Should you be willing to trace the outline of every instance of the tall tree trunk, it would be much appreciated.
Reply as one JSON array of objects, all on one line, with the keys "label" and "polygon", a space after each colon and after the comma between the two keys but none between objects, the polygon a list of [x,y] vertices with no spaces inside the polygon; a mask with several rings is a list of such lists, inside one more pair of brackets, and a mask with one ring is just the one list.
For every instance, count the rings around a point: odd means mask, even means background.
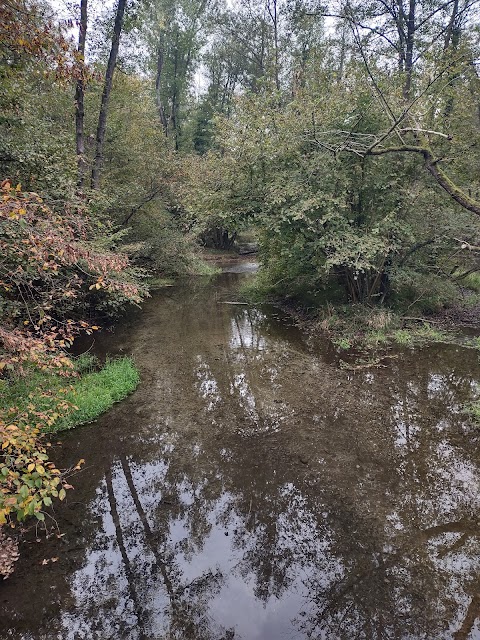
[{"label": "tall tree trunk", "polygon": [[78,185],[81,189],[84,183],[86,168],[85,150],[84,127],[84,91],[85,87],[84,76],[84,68],[85,48],[87,28],[87,0],[81,0],[80,7],[80,20],[79,29],[78,52],[82,62],[81,74],[76,84],[75,99],[75,117],[76,139],[76,146],[78,173]]},{"label": "tall tree trunk", "polygon": [[340,50],[339,63],[338,70],[337,83],[339,83],[343,80],[345,63],[346,53],[346,25],[345,21],[342,21],[341,33],[340,46]]},{"label": "tall tree trunk", "polygon": [[164,62],[163,41],[163,35],[161,35],[159,41],[157,52],[157,64],[155,85],[157,106],[159,117],[165,136],[168,136],[168,124],[163,105],[161,94],[161,80]]},{"label": "tall tree trunk", "polygon": [[178,101],[177,97],[179,86],[178,73],[179,75],[179,36],[177,31],[176,35],[174,61],[174,73],[172,97],[170,118],[171,120],[175,144],[175,150],[179,151],[179,133],[178,110]]},{"label": "tall tree trunk", "polygon": [[412,80],[413,68],[413,64],[414,43],[416,26],[415,25],[416,0],[410,0],[409,5],[409,12],[407,20],[406,54],[405,55],[405,72],[406,76],[403,91],[403,95],[406,100],[410,99]]},{"label": "tall tree trunk", "polygon": [[[460,42],[461,33],[461,29],[458,18],[459,1],[455,0],[453,6],[452,12],[444,42],[444,54],[449,55],[450,51],[454,53],[458,50],[458,46]],[[450,117],[453,111],[454,103],[453,93],[448,97],[444,115],[446,120]],[[458,79],[459,73],[454,71],[451,75],[450,85],[452,90]]]},{"label": "tall tree trunk", "polygon": [[107,66],[97,129],[96,140],[96,151],[92,169],[91,182],[92,189],[97,189],[100,182],[100,177],[103,160],[103,151],[106,128],[108,108],[114,73],[117,61],[121,31],[122,29],[126,0],[118,0],[117,8],[114,26],[114,30],[109,58]]},{"label": "tall tree trunk", "polygon": [[444,46],[444,52],[448,51],[450,44],[455,51],[457,47],[459,40],[460,34],[460,30],[459,26],[457,22],[458,18],[459,2],[458,0],[454,0],[451,17],[448,25],[445,37]]},{"label": "tall tree trunk", "polygon": [[267,9],[269,14],[272,21],[273,28],[274,32],[274,67],[275,82],[277,91],[281,90],[280,89],[279,72],[279,53],[278,30],[278,21],[277,4],[277,0],[267,0]]},{"label": "tall tree trunk", "polygon": [[405,24],[405,13],[403,4],[403,0],[398,0],[398,6],[392,5],[392,10],[391,14],[395,22],[397,31],[399,44],[398,59],[398,67],[400,72],[404,73],[405,68],[406,46],[405,39],[406,41]]}]

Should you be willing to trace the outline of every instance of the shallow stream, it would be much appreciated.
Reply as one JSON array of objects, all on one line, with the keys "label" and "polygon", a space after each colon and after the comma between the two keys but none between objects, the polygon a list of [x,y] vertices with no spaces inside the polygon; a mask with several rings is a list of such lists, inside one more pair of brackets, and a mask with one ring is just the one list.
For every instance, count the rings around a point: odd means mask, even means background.
[{"label": "shallow stream", "polygon": [[383,367],[350,372],[340,368],[335,352],[312,346],[306,337],[277,311],[237,304],[235,290],[253,267],[242,263],[210,281],[199,280],[159,292],[112,333],[97,336],[97,354],[132,354],[142,372],[142,383],[136,392],[95,423],[63,435],[55,460],[63,467],[85,457],[86,467],[70,481],[76,487],[54,513],[62,536],[28,536],[15,574],[0,586],[0,637],[27,640],[252,640],[453,639],[480,638],[480,431],[471,426],[461,407],[475,396],[480,370],[477,352],[445,344],[400,352]]}]

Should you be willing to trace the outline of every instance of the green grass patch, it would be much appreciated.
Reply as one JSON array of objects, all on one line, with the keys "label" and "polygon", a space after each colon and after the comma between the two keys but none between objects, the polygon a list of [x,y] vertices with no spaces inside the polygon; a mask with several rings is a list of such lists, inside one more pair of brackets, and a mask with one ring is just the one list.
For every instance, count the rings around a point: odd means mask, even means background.
[{"label": "green grass patch", "polygon": [[480,401],[477,401],[468,406],[467,409],[468,413],[470,414],[474,421],[480,424]]},{"label": "green grass patch", "polygon": [[461,281],[466,287],[477,293],[480,293],[480,273],[476,272],[468,275]]},{"label": "green grass patch", "polygon": [[[135,390],[140,380],[139,373],[132,359],[128,357],[107,360],[103,367],[99,368],[97,359],[92,356],[86,355],[76,359],[75,364],[79,377],[67,378],[49,373],[33,372],[15,380],[4,380],[0,382],[0,412],[6,412],[12,407],[17,407],[20,413],[29,410],[29,406],[34,406],[36,410],[59,415],[49,430],[55,432],[73,428],[92,421]],[[58,409],[58,404],[63,401],[75,407],[70,406],[63,411]]]},{"label": "green grass patch", "polygon": [[350,350],[352,347],[352,342],[349,338],[345,337],[337,337],[339,338],[334,338],[333,337],[332,342],[338,349],[343,350]]},{"label": "green grass patch", "polygon": [[406,329],[398,329],[393,331],[392,335],[393,341],[397,344],[401,346],[408,347],[412,346],[414,343],[414,337],[412,336],[412,332]]},{"label": "green grass patch", "polygon": [[[436,328],[426,321],[420,324],[410,325],[395,329],[395,325],[383,329],[373,330],[368,330],[359,336],[358,342],[363,346],[370,348],[377,348],[390,346],[395,344],[404,347],[411,347],[443,342],[444,343],[454,343],[458,342],[458,337],[453,332],[449,332]],[[401,323],[401,317],[397,320]]]},{"label": "green grass patch", "polygon": [[464,337],[454,331],[441,329],[427,319],[405,318],[389,309],[383,308],[375,308],[359,305],[345,305],[333,307],[329,304],[318,313],[316,323],[317,329],[328,336],[333,344],[339,351],[343,351],[352,349],[365,351],[380,350],[396,345],[404,347],[412,347],[435,343],[461,344],[478,348],[480,340],[466,341]]}]

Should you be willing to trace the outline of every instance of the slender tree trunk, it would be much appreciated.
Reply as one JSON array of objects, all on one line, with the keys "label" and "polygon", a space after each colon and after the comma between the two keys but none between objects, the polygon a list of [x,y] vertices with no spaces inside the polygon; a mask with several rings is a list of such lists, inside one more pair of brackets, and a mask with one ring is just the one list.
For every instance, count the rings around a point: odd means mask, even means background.
[{"label": "slender tree trunk", "polygon": [[82,66],[81,69],[81,75],[77,81],[75,96],[75,116],[76,138],[76,146],[78,173],[78,185],[81,189],[84,183],[86,170],[85,148],[84,129],[84,92],[85,88],[84,73],[84,68],[85,48],[87,28],[87,0],[81,0],[80,7],[80,21],[79,30],[78,53],[81,59]]},{"label": "slender tree trunk", "polygon": [[161,94],[161,83],[164,60],[163,41],[163,34],[160,38],[157,51],[157,61],[156,80],[155,85],[157,106],[159,117],[165,136],[168,137],[168,124],[163,105]]},{"label": "slender tree trunk", "polygon": [[404,73],[405,69],[406,45],[405,20],[406,22],[403,0],[398,0],[398,5],[393,4],[391,14],[395,22],[397,30],[399,41],[398,63],[398,67],[401,73]]},{"label": "slender tree trunk", "polygon": [[275,70],[274,68],[275,82],[277,91],[281,90],[280,89],[279,72],[279,53],[278,30],[278,21],[277,4],[277,0],[268,0],[267,5],[267,9],[269,14],[272,21],[273,28],[274,32],[274,60]]},{"label": "slender tree trunk", "polygon": [[404,97],[407,101],[410,98],[412,82],[413,67],[414,39],[416,27],[415,26],[415,22],[416,0],[410,0],[409,5],[409,12],[407,22],[406,54],[405,57],[405,71],[406,77],[403,92]]},{"label": "slender tree trunk", "polygon": [[457,19],[459,6],[459,0],[454,0],[451,17],[448,25],[445,37],[444,46],[444,52],[448,51],[451,44],[455,50],[458,45],[459,35],[459,27],[457,23]]},{"label": "slender tree trunk", "polygon": [[117,8],[114,26],[114,31],[109,58],[106,71],[96,136],[96,151],[92,170],[91,181],[91,185],[92,189],[97,189],[100,182],[100,177],[103,160],[103,151],[106,128],[108,108],[114,73],[117,61],[121,31],[122,29],[126,0],[118,0]]},{"label": "slender tree trunk", "polygon": [[[450,51],[455,53],[458,49],[461,33],[461,29],[458,23],[458,17],[459,1],[455,0],[444,43],[444,53],[448,56]],[[454,102],[453,94],[448,97],[444,115],[447,120],[453,112]],[[450,86],[453,88],[460,75],[455,71],[451,76],[451,81]]]},{"label": "slender tree trunk", "polygon": [[340,83],[343,79],[346,54],[346,22],[342,21],[341,33],[339,62],[338,71],[337,82]]},{"label": "slender tree trunk", "polygon": [[174,64],[174,77],[172,97],[171,118],[175,144],[175,150],[179,150],[179,137],[178,106],[177,96],[179,87],[178,75],[179,57],[179,42],[178,31],[176,37]]}]

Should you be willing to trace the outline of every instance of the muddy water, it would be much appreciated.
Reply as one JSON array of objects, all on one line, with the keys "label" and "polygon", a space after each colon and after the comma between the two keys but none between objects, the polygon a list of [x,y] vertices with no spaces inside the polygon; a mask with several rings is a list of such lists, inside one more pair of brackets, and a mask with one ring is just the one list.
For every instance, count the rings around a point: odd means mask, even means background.
[{"label": "muddy water", "polygon": [[138,391],[97,422],[66,435],[57,457],[65,465],[86,457],[86,468],[72,480],[75,488],[55,514],[63,536],[27,540],[16,574],[0,586],[0,638],[31,639],[166,640],[415,639],[480,638],[480,437],[460,411],[461,404],[474,396],[480,372],[475,352],[442,345],[403,353],[383,368],[350,372],[340,369],[333,353],[313,351],[301,333],[275,312],[223,302],[235,300],[235,288],[246,274],[226,273],[209,283],[196,282],[157,294],[112,335],[101,336],[97,352],[132,353],[143,373]]}]

